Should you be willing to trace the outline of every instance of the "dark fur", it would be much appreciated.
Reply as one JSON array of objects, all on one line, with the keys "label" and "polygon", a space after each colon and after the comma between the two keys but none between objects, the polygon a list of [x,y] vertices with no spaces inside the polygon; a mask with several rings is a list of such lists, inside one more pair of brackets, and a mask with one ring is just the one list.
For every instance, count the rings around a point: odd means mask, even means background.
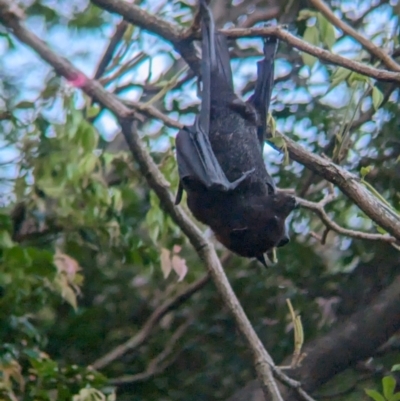
[{"label": "dark fur", "polygon": [[273,83],[274,56],[277,44],[276,39],[271,37],[264,41],[264,59],[258,63],[258,76],[255,92],[249,102],[244,102],[235,95],[233,86],[228,47],[224,36],[215,32],[212,16],[205,1],[201,0],[200,4],[202,20],[202,103],[200,113],[192,127],[185,128],[178,133],[176,140],[177,158],[181,184],[177,199],[178,204],[181,198],[182,189],[186,189],[188,206],[197,219],[211,227],[219,241],[231,250],[245,257],[255,257],[263,262],[263,254],[276,246],[283,246],[289,241],[285,221],[290,212],[296,207],[295,198],[281,193],[277,193],[273,179],[267,172],[262,155],[267,116]]}]

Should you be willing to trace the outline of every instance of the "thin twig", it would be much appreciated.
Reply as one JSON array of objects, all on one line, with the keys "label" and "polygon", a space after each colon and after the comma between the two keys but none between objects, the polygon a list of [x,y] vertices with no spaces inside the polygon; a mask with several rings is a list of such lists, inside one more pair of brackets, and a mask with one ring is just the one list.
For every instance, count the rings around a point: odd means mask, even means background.
[{"label": "thin twig", "polygon": [[109,42],[109,43],[102,57],[99,62],[94,75],[94,79],[98,79],[103,75],[113,56],[116,48],[123,37],[128,27],[128,23],[126,21],[122,20],[117,26],[115,31]]},{"label": "thin twig", "polygon": [[336,16],[329,7],[326,3],[321,0],[309,0],[314,6],[319,11],[334,25],[341,30],[346,34],[350,36],[360,43],[368,52],[380,60],[385,64],[388,69],[395,71],[400,71],[400,65],[395,62],[388,54],[385,50],[377,46],[371,41],[365,37],[360,34],[354,29],[341,19]]},{"label": "thin twig", "polygon": [[158,109],[151,105],[146,105],[140,102],[131,101],[125,100],[120,100],[125,104],[130,107],[142,113],[148,117],[155,118],[161,121],[166,125],[174,128],[181,129],[185,126],[178,121],[173,119],[159,111]]},{"label": "thin twig", "polygon": [[147,367],[145,371],[140,373],[131,375],[127,375],[113,379],[108,380],[111,384],[118,385],[143,381],[147,380],[163,372],[167,368],[175,362],[179,353],[175,353],[170,359],[170,357],[174,350],[175,345],[182,337],[186,332],[188,328],[193,321],[192,319],[188,319],[187,321],[180,325],[176,331],[172,335],[165,346],[162,352],[161,352],[154,358],[149,362]]},{"label": "thin twig", "polygon": [[396,243],[396,238],[387,234],[373,234],[344,228],[340,226],[330,218],[326,212],[324,207],[329,203],[335,199],[334,195],[330,193],[325,196],[321,201],[317,203],[306,200],[307,199],[297,198],[297,200],[300,206],[313,211],[318,215],[327,228],[321,238],[321,242],[324,243],[329,230],[332,230],[342,235],[354,238],[375,241],[381,241],[389,243]]},{"label": "thin twig", "polygon": [[[198,228],[180,207],[174,206],[174,198],[169,191],[169,185],[144,147],[135,128],[135,113],[129,109],[116,97],[108,92],[97,82],[89,79],[69,62],[51,51],[46,44],[20,24],[18,15],[8,0],[0,0],[0,20],[6,26],[12,29],[15,36],[34,50],[55,69],[56,73],[78,83],[83,91],[116,115],[119,121],[125,138],[131,152],[138,164],[141,172],[151,188],[157,195],[163,208],[171,217],[186,235],[205,264],[225,305],[234,317],[236,325],[245,339],[252,354],[256,371],[261,383],[265,397],[271,396],[273,401],[281,401],[282,397],[272,374],[272,369],[277,377],[294,389],[305,399],[312,399],[299,386],[301,384],[291,379],[276,368],[269,354],[262,344],[231,287],[212,244],[204,238]],[[382,205],[364,189],[352,175],[323,159],[304,150],[298,145],[289,141],[286,137],[282,136],[290,147],[294,156],[301,160],[304,165],[329,177],[331,181],[338,184],[346,194],[359,196],[362,187],[364,199],[361,203],[358,198],[354,201],[366,209],[367,213],[382,221],[383,227],[387,226],[389,231],[395,231],[400,239],[400,221],[394,221],[393,217],[382,212]],[[161,33],[165,29],[164,25],[158,28]],[[125,2],[116,2],[120,4],[131,5]],[[344,184],[343,179],[350,181]]]},{"label": "thin twig", "polygon": [[[134,4],[112,0],[91,0],[92,3],[110,12],[119,14],[131,23],[144,29],[154,33],[173,44],[175,48],[188,63],[191,68],[197,73],[199,72],[199,61],[193,46],[189,45],[193,39],[200,39],[199,33],[194,34],[190,29],[183,31],[172,24],[152,15]],[[299,38],[291,34],[281,26],[270,26],[259,28],[244,28],[224,29],[219,31],[231,38],[275,36],[298,49],[314,56],[328,63],[341,66],[370,77],[383,81],[396,82],[400,82],[400,73],[375,68],[360,62],[355,61],[330,52],[310,44]]]},{"label": "thin twig", "polygon": [[144,324],[138,333],[137,333],[127,341],[98,359],[92,364],[95,369],[101,369],[105,367],[115,360],[119,358],[127,352],[139,347],[150,338],[150,336],[154,331],[158,322],[168,313],[179,306],[207,284],[210,280],[210,276],[206,275],[189,286],[172,298],[167,300],[153,312]]},{"label": "thin twig", "polygon": [[231,38],[256,37],[275,36],[291,45],[291,46],[316,57],[320,60],[334,65],[338,65],[361,74],[383,81],[393,82],[400,82],[400,73],[388,71],[372,67],[366,64],[356,61],[344,57],[310,44],[290,33],[281,26],[271,26],[271,27],[239,29],[239,28],[219,30],[220,32]]}]

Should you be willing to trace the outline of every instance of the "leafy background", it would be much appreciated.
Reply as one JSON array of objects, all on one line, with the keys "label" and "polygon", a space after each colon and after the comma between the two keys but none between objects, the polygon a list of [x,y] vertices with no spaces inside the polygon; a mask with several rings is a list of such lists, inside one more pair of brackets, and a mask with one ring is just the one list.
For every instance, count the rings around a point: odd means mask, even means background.
[{"label": "leafy background", "polygon": [[[17,41],[4,27],[0,27],[0,183],[1,187],[0,234],[0,362],[2,398],[14,400],[84,400],[92,398],[130,400],[223,400],[254,379],[251,357],[213,286],[205,277],[204,267],[179,229],[163,211],[155,194],[149,190],[128,152],[113,116],[55,74],[37,55]],[[233,287],[263,343],[278,363],[293,352],[292,324],[286,302],[287,297],[302,316],[306,342],[322,336],[356,311],[362,309],[399,274],[399,251],[383,241],[369,241],[329,232],[324,245],[321,241],[325,227],[317,215],[302,207],[290,217],[291,243],[278,251],[278,264],[266,270],[255,262],[235,257],[216,244]],[[398,211],[400,194],[398,89],[394,84],[379,82],[336,66],[328,65],[281,42],[277,57],[273,109],[276,128],[313,153],[323,153],[355,174],[361,174]],[[112,59],[99,81],[110,91],[119,95],[129,105],[148,104],[181,123],[190,123],[197,109],[196,79],[168,42],[135,26],[122,25],[120,19],[86,2],[21,1],[26,26],[91,77],[99,71],[99,61],[117,25],[123,33]],[[381,66],[351,38],[344,35],[306,2],[219,2],[212,6],[219,27],[230,22],[243,27],[275,17],[306,41],[339,54],[376,66]],[[316,393],[329,399],[348,400],[368,399],[365,388],[381,391],[381,380],[399,360],[399,340],[394,335],[384,347],[371,352],[372,359],[360,362],[336,376]],[[361,1],[330,2],[335,14],[379,46],[396,52],[398,41],[398,5],[387,2]],[[317,203],[329,190],[327,183],[303,167],[266,145],[265,160],[280,187],[294,189],[297,195]],[[139,134],[176,193],[178,180],[174,152],[175,129],[145,115],[139,123]],[[246,99],[252,89],[262,43],[258,38],[232,41],[232,63],[237,91]],[[335,190],[337,198],[326,206],[327,213],[338,225],[359,231],[383,232],[344,195]],[[179,26],[190,27],[195,9],[193,1],[138,1],[140,7]],[[149,318],[190,285],[199,286],[185,302],[178,302],[146,331]],[[101,357],[125,343],[124,353],[96,370]],[[133,338],[137,344],[127,348],[126,341]],[[395,388],[389,378],[385,388]],[[207,237],[213,234],[203,227]]]}]

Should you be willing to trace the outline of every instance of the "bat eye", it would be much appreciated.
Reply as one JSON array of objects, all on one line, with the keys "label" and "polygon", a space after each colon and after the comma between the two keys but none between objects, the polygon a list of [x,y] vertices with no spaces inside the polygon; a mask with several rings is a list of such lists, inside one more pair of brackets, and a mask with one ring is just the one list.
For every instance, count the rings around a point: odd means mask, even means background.
[{"label": "bat eye", "polygon": [[269,219],[267,227],[268,227],[268,230],[274,229],[278,229],[280,222],[280,218],[276,215]]}]

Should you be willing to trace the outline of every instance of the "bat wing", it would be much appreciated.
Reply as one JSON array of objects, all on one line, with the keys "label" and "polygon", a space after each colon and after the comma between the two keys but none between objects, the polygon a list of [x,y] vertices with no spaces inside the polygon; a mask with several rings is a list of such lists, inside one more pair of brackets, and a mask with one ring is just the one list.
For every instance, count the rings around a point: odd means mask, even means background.
[{"label": "bat wing", "polygon": [[257,63],[257,78],[254,95],[251,97],[250,102],[255,107],[260,119],[260,125],[257,132],[258,138],[263,147],[267,126],[267,119],[271,98],[274,80],[274,63],[278,42],[277,38],[271,36],[266,38],[264,42],[264,58]]},{"label": "bat wing", "polygon": [[[216,33],[212,16],[206,2],[201,0],[200,4],[202,15],[202,60],[201,64],[202,82],[202,96],[201,111],[193,126],[182,129],[178,134],[176,140],[176,146],[179,175],[183,186],[189,181],[200,183],[210,190],[225,191],[234,190],[253,170],[246,172],[238,179],[232,182],[228,180],[215,155],[209,139],[211,103],[211,80],[218,79],[218,86],[233,92],[233,84],[228,47],[224,36]],[[182,193],[182,184],[175,201],[179,203]]]},{"label": "bat wing", "polygon": [[181,130],[178,134],[176,140],[176,145],[178,168],[181,181],[185,184],[185,181],[194,181],[200,183],[210,190],[227,191],[235,189],[248,175],[250,172],[246,173],[236,180],[232,182],[228,180],[217,159],[213,151],[207,134],[202,127],[197,118],[195,125]]}]

